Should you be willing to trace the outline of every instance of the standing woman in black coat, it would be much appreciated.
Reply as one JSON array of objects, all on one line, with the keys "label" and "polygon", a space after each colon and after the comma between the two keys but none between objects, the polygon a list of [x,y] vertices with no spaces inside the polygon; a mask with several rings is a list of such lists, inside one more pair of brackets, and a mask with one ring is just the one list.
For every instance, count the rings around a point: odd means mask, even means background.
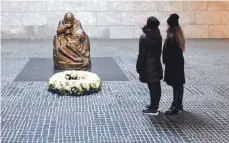
[{"label": "standing woman in black coat", "polygon": [[152,16],[148,18],[147,23],[142,29],[143,30],[143,34],[141,36],[139,40],[139,52],[136,67],[137,71],[139,74],[139,78],[141,82],[146,83],[147,83],[150,93],[150,105],[146,105],[147,109],[142,111],[144,114],[153,115],[158,115],[159,101],[160,103],[161,93],[161,88],[160,81],[163,77],[162,66],[161,62],[162,44],[162,37],[160,33],[160,31],[158,27],[160,23],[157,18],[156,18]]},{"label": "standing woman in black coat", "polygon": [[182,106],[184,87],[185,82],[184,65],[184,60],[183,53],[185,49],[185,39],[181,28],[178,21],[179,17],[177,14],[171,14],[167,21],[168,25],[167,33],[167,37],[166,37],[163,49],[163,62],[165,65],[165,70],[164,81],[173,88],[173,101],[171,106],[169,110],[165,112],[165,115],[171,116],[177,114],[181,111],[183,110],[183,104]]}]

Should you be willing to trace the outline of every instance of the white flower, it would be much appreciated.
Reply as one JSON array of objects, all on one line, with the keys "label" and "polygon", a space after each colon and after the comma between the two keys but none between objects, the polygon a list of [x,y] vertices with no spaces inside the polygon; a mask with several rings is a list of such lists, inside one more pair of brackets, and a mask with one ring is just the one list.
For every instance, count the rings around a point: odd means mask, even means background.
[{"label": "white flower", "polygon": [[94,81],[90,83],[90,87],[94,89],[96,88],[96,83]]},{"label": "white flower", "polygon": [[66,85],[62,88],[68,91],[71,91],[71,86],[67,84],[64,84]]},{"label": "white flower", "polygon": [[79,80],[72,80],[72,84],[71,82],[72,87],[75,87],[80,91],[84,90],[82,88]]},{"label": "white flower", "polygon": [[57,84],[56,83],[55,88],[60,89],[64,86],[59,85],[61,84]]},{"label": "white flower", "polygon": [[87,79],[86,78],[87,76],[87,72],[85,71],[77,71],[77,76],[79,80]]},{"label": "white flower", "polygon": [[58,81],[57,85],[56,83],[56,87],[58,87],[58,89],[64,89],[66,85],[65,86],[65,81],[64,83],[61,79],[61,81]]},{"label": "white flower", "polygon": [[100,81],[96,81],[95,83],[95,87],[98,88],[99,88],[100,84]]},{"label": "white flower", "polygon": [[90,88],[89,82],[86,80],[82,80],[81,83],[82,87],[87,90],[91,89]]},{"label": "white flower", "polygon": [[58,80],[52,79],[49,80],[49,85],[55,85],[57,81]]}]

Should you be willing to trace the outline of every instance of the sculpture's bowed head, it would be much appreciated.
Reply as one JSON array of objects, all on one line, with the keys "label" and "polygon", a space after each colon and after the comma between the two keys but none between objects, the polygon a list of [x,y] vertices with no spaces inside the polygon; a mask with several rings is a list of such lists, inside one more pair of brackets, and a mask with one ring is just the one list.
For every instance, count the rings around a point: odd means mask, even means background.
[{"label": "sculpture's bowed head", "polygon": [[64,20],[66,24],[73,24],[74,22],[74,15],[71,13],[66,13],[64,17]]}]

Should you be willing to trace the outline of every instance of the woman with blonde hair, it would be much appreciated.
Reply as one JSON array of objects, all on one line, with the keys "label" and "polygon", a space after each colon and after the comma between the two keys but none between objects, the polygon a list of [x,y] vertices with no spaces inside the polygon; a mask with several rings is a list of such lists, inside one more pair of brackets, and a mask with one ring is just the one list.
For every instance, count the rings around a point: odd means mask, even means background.
[{"label": "woman with blonde hair", "polygon": [[185,82],[184,65],[184,60],[183,53],[185,49],[185,40],[183,32],[179,24],[178,19],[179,21],[179,16],[176,14],[171,14],[167,21],[168,25],[167,33],[167,37],[166,37],[163,49],[163,63],[165,64],[165,68],[164,81],[173,88],[173,101],[171,106],[168,111],[165,112],[165,115],[170,116],[178,114],[179,112],[183,110],[183,103],[182,105],[183,98],[184,86]]}]

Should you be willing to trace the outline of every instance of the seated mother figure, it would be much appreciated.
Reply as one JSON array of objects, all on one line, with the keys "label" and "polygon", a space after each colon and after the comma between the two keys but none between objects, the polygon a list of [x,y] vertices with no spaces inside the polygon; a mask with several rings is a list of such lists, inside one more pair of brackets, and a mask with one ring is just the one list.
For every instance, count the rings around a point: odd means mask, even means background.
[{"label": "seated mother figure", "polygon": [[91,68],[90,50],[90,46],[89,39],[86,33],[85,33],[79,20],[75,19],[73,14],[71,13],[66,13],[63,20],[59,21],[59,24],[57,30],[57,34],[54,38],[53,44],[54,44],[53,54],[54,66],[55,69],[74,70],[87,70]]}]

